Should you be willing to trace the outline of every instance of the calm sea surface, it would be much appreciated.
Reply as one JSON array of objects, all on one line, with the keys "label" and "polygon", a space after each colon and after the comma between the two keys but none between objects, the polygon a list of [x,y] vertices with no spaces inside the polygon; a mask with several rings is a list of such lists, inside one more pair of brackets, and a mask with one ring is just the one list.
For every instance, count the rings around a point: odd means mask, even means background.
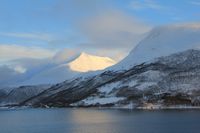
[{"label": "calm sea surface", "polygon": [[182,111],[178,110],[154,111],[133,111],[129,110],[99,109],[25,109],[23,110],[0,110],[0,133],[200,133],[200,111],[196,110],[188,110]]}]

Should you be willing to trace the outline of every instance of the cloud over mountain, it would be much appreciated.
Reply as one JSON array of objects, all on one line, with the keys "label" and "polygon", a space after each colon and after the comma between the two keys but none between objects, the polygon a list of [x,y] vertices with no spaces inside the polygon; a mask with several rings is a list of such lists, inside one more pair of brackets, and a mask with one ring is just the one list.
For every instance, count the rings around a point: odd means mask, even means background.
[{"label": "cloud over mountain", "polygon": [[51,57],[55,54],[55,51],[50,50],[43,48],[37,47],[33,47],[23,46],[12,44],[0,44],[0,61],[6,61],[15,59],[24,58],[35,58],[40,59],[44,58]]}]

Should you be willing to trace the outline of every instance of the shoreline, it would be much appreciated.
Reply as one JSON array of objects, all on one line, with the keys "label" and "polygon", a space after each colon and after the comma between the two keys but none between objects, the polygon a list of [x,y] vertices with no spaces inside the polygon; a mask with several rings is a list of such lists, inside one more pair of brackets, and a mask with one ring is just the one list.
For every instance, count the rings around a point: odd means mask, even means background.
[{"label": "shoreline", "polygon": [[13,107],[0,107],[0,110],[10,110],[21,109],[19,110],[24,109],[69,109],[67,108],[74,109],[111,109],[128,110],[200,110],[200,106],[188,106],[176,105],[174,106],[158,106],[144,107],[146,106],[142,107],[143,106],[137,107],[131,107],[121,106],[105,107],[101,106],[97,107],[98,106],[90,107],[77,106],[65,107],[38,107],[22,106],[21,107],[17,106]]}]

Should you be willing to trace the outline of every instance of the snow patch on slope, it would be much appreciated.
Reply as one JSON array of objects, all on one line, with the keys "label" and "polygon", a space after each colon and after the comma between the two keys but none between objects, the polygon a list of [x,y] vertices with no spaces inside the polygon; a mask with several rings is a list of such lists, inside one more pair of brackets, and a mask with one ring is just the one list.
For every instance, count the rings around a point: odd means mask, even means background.
[{"label": "snow patch on slope", "polygon": [[88,105],[92,106],[90,105],[95,105],[99,104],[103,105],[107,104],[114,103],[118,102],[124,99],[125,98],[119,97],[108,97],[104,98],[94,97],[90,97],[81,101],[82,103],[83,101],[84,105],[90,106]]},{"label": "snow patch on slope", "polygon": [[107,84],[103,86],[98,89],[100,91],[98,92],[109,94],[114,88],[118,88],[121,84],[121,83],[119,80],[118,82],[114,82],[110,84]]}]

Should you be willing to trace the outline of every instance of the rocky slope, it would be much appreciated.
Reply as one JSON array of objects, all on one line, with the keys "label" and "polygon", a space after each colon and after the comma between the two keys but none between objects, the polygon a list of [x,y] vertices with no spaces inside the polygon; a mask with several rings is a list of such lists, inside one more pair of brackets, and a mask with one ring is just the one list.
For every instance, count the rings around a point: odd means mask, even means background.
[{"label": "rocky slope", "polygon": [[49,85],[40,85],[36,86],[24,86],[13,88],[9,88],[9,92],[5,87],[5,89],[1,89],[0,92],[0,107],[5,106],[16,106],[20,104],[22,102],[30,98],[39,94],[43,91],[49,88],[51,86]]}]

